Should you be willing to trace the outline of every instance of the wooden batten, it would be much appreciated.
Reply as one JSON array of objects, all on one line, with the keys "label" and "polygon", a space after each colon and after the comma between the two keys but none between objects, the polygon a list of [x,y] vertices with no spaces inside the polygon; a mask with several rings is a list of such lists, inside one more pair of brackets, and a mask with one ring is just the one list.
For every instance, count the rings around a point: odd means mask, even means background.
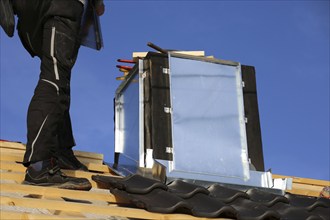
[{"label": "wooden batten", "polygon": [[[0,141],[0,185],[1,193],[0,202],[1,206],[0,213],[0,219],[70,219],[107,219],[110,217],[113,219],[126,219],[130,218],[139,219],[165,219],[169,220],[174,219],[206,219],[183,214],[166,214],[152,213],[145,210],[118,206],[118,204],[124,204],[125,201],[118,201],[114,195],[110,193],[109,189],[105,189],[90,178],[94,174],[122,178],[112,173],[108,166],[103,164],[103,155],[95,153],[79,151],[73,151],[78,159],[88,167],[89,172],[81,171],[63,170],[64,173],[69,176],[88,178],[92,184],[92,189],[89,191],[79,191],[37,186],[23,185],[22,182],[24,179],[26,169],[22,164],[23,157],[25,150],[25,144],[19,143]],[[40,209],[48,211],[45,213],[40,213]]]},{"label": "wooden batten", "polygon": [[287,192],[300,195],[311,196],[318,197],[323,188],[327,186],[330,186],[330,181],[318,180],[313,179],[296,177],[290,176],[278,175],[274,174],[271,176],[275,179],[282,178],[280,179],[288,178],[292,178],[292,188],[291,190],[287,190]]},{"label": "wooden batten", "polygon": [[[205,51],[175,51],[175,53],[187,55],[198,56],[205,56]],[[140,58],[144,58],[147,54],[149,52],[133,52],[132,57],[134,58],[132,59]]]},{"label": "wooden batten", "polygon": [[[92,189],[89,191],[79,191],[28,185],[23,185],[22,182],[24,178],[26,168],[21,164],[25,149],[25,145],[20,143],[15,143],[0,141],[0,185],[1,193],[0,202],[1,206],[0,211],[0,219],[34,219],[39,220],[55,219],[59,220],[66,219],[110,219],[114,219],[127,220],[131,218],[136,219],[164,219],[168,220],[199,219],[206,219],[184,214],[166,214],[152,213],[142,209],[123,207],[124,201],[119,201],[109,190],[97,184],[91,178],[93,174],[122,178],[112,173],[108,167],[103,164],[103,155],[89,152],[75,151],[75,155],[89,168],[89,172],[82,171],[62,170],[66,175],[71,176],[88,178],[92,184]],[[273,178],[293,178],[293,189],[287,192],[304,195],[313,196],[318,196],[323,187],[329,185],[329,181],[316,180],[278,175],[273,175]]]}]

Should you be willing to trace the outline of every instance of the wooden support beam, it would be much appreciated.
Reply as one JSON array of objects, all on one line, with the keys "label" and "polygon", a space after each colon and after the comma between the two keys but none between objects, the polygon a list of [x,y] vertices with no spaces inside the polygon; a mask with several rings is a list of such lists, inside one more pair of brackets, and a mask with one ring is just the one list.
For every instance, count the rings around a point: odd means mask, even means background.
[{"label": "wooden support beam", "polygon": [[83,158],[88,158],[92,159],[99,160],[103,161],[104,157],[103,154],[89,152],[74,150],[74,154],[78,157]]},{"label": "wooden support beam", "polygon": [[[21,172],[25,172],[25,168],[26,169],[21,163],[23,156],[21,156],[3,153],[0,157],[1,158],[0,165],[0,169],[5,170],[16,171]],[[98,163],[99,164],[93,163],[85,162],[81,160],[81,162],[85,164],[89,170],[90,171],[94,171],[100,173],[112,173],[112,172],[107,165],[102,164]],[[16,161],[20,163],[13,162]]]},{"label": "wooden support beam", "polygon": [[9,153],[11,154],[5,153],[0,153],[0,160],[2,161],[21,162],[23,161],[23,154],[19,153]]},{"label": "wooden support beam", "polygon": [[293,183],[292,186],[292,190],[288,190],[286,191],[295,194],[318,197],[324,186],[309,185],[307,184]]},{"label": "wooden support beam", "polygon": [[20,149],[18,149],[4,148],[0,147],[0,153],[10,154],[15,153],[13,154],[23,155],[25,151]]},{"label": "wooden support beam", "polygon": [[10,183],[2,183],[0,186],[1,192],[16,193],[24,194],[28,195],[29,194],[33,194],[42,196],[55,197],[63,197],[75,199],[79,200],[98,201],[100,201],[112,203],[116,203],[117,201],[114,195],[109,192],[111,191],[107,190],[98,190],[84,191],[72,190],[60,189],[52,187],[46,187],[27,185],[18,184]]},{"label": "wooden support beam", "polygon": [[[68,176],[75,177],[83,177],[89,179],[91,181],[93,181],[92,178],[93,175],[95,175],[95,173],[82,171],[66,170],[63,169],[62,171]],[[98,174],[96,175],[108,176],[122,178],[118,176],[113,176],[115,175],[108,173],[104,173],[102,174]]]},{"label": "wooden support beam", "polygon": [[330,186],[330,181],[320,180],[311,179],[307,178],[303,178],[290,176],[286,176],[282,175],[272,174],[272,177],[275,178],[283,178],[281,179],[288,178],[292,178],[294,183],[299,183],[313,185],[326,186]]},{"label": "wooden support beam", "polygon": [[3,180],[7,180],[14,181],[18,183],[22,183],[23,182],[25,173],[19,172],[0,172],[0,179]]},{"label": "wooden support beam", "polygon": [[25,212],[21,212],[7,211],[1,210],[0,215],[0,219],[7,220],[50,220],[78,220],[85,219],[85,220],[88,218],[82,217],[78,217],[58,215],[54,215],[38,214]]},{"label": "wooden support beam", "polygon": [[[94,181],[91,178],[92,174],[93,176],[94,174],[89,172],[79,171],[63,170],[63,174],[64,172],[67,176],[78,177],[83,177],[89,179],[89,180],[91,183],[93,188],[102,188],[105,186],[99,185]],[[18,183],[22,183],[24,181],[25,173],[21,172],[0,172],[0,179],[3,180],[7,180],[14,181]],[[110,174],[107,175],[103,174],[97,174],[100,175],[117,177]],[[118,178],[120,178],[119,176]]]},{"label": "wooden support beam", "polygon": [[114,216],[118,216],[131,218],[146,219],[167,219],[165,220],[174,219],[178,220],[191,219],[206,219],[194,217],[190,215],[180,214],[168,214],[152,213],[145,210],[139,209],[119,207],[109,206],[105,206],[89,204],[78,203],[72,202],[68,202],[52,201],[43,199],[41,202],[39,199],[23,198],[13,198],[5,196],[1,196],[0,201],[1,205],[10,205],[19,207],[38,208],[53,209],[65,211],[70,211],[83,213],[87,214],[88,213],[103,215]]},{"label": "wooden support beam", "polygon": [[102,172],[103,173],[112,173],[112,172],[108,166],[107,165],[99,164],[92,163],[88,163],[86,164],[85,164],[90,171]]},{"label": "wooden support beam", "polygon": [[[205,56],[205,51],[172,51],[179,54],[181,54],[195,56]],[[146,56],[148,52],[133,52],[132,56],[134,61],[137,57],[142,58]]]},{"label": "wooden support beam", "polygon": [[103,164],[103,160],[96,159],[90,158],[88,158],[77,156],[77,158],[81,163],[86,164],[91,163],[101,165]]},{"label": "wooden support beam", "polygon": [[[0,169],[14,172],[25,172],[26,169],[22,164],[14,162],[8,161],[0,161]],[[90,171],[94,171],[100,173],[112,173],[108,166],[107,165],[91,163],[87,163],[85,164],[89,170]]]},{"label": "wooden support beam", "polygon": [[[24,154],[26,148],[24,144],[15,142],[0,141],[0,152],[9,153],[20,153]],[[100,160],[102,163],[104,158],[103,154],[96,153],[90,152],[81,151],[77,150],[74,150],[74,154],[78,157],[86,160],[93,161],[99,161],[97,162],[98,164]]]},{"label": "wooden support beam", "polygon": [[4,141],[0,141],[0,147],[5,148],[13,149],[17,149],[24,150],[24,152],[26,148],[24,144],[23,143],[15,142]]},{"label": "wooden support beam", "polygon": [[8,172],[25,172],[26,168],[23,166],[24,165],[19,163],[8,161],[0,161],[0,170],[4,171],[3,172],[7,171]]},{"label": "wooden support beam", "polygon": [[306,178],[295,177],[291,176],[287,176],[272,174],[273,179],[275,179],[282,178],[280,179],[288,178],[292,178],[292,188],[291,190],[287,190],[287,192],[300,195],[311,196],[318,197],[320,193],[325,186],[330,186],[330,181],[318,180]]},{"label": "wooden support beam", "polygon": [[[18,151],[12,150],[14,151],[9,152],[6,150],[2,150],[4,151],[0,151],[0,160],[3,161],[10,161],[23,162],[24,151]],[[83,157],[79,157],[78,155],[79,162],[80,161],[85,164],[90,163],[92,163],[102,165],[104,161],[97,159]]]},{"label": "wooden support beam", "polygon": [[[2,154],[1,157],[6,160],[4,160],[0,161],[0,166],[1,172],[0,174],[1,180],[11,180],[20,183],[24,180],[24,177],[26,169],[22,164],[14,162],[12,162],[12,159],[19,159],[15,156],[7,154]],[[81,171],[66,170],[62,170],[66,175],[76,177],[84,177],[90,180],[91,183],[94,188],[101,188],[104,186],[99,185],[95,182],[93,181],[91,177],[96,174],[98,175],[111,176],[117,177],[119,176],[114,176],[114,174],[109,172],[109,170],[108,166],[99,164],[90,163],[86,164],[90,171],[96,171],[97,173]]]}]

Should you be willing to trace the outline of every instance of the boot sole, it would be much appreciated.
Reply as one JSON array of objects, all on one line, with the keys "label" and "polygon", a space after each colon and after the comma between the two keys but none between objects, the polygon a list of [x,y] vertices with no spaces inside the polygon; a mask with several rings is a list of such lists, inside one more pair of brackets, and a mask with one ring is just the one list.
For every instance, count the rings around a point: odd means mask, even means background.
[{"label": "boot sole", "polygon": [[75,183],[68,181],[70,182],[60,183],[35,183],[27,181],[23,181],[22,184],[37,186],[54,187],[63,189],[78,190],[89,191],[92,187],[91,183],[88,183],[90,182],[79,184]]}]

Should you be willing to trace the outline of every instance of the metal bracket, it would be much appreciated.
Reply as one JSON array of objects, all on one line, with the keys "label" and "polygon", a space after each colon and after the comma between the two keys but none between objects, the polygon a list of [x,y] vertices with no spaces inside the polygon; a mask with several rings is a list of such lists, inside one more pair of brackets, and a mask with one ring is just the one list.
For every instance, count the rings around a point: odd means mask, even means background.
[{"label": "metal bracket", "polygon": [[173,148],[171,147],[166,147],[166,153],[168,153],[172,154],[173,152]]},{"label": "metal bracket", "polygon": [[170,74],[170,72],[169,68],[163,68],[163,70],[162,70],[164,74]]},{"label": "metal bracket", "polygon": [[172,108],[168,107],[164,107],[164,112],[170,114],[172,113]]},{"label": "metal bracket", "polygon": [[146,79],[146,72],[142,72],[144,73],[140,73],[140,77],[144,79],[145,77]]}]

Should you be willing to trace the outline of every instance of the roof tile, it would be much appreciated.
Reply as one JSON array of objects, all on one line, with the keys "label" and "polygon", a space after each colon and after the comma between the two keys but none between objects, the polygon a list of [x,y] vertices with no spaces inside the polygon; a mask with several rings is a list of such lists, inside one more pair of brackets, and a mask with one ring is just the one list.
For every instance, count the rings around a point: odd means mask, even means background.
[{"label": "roof tile", "polygon": [[210,193],[206,188],[185,182],[181,180],[175,180],[173,181],[167,185],[170,192],[171,192],[175,194],[184,199],[190,198],[196,194],[198,193],[202,193],[206,195],[207,195]]},{"label": "roof tile", "polygon": [[206,217],[211,218],[215,217],[230,218],[245,220],[256,219],[320,219],[329,220],[329,200],[322,198],[310,197],[291,194],[288,193],[284,196],[273,194],[263,190],[254,188],[249,189],[245,192],[234,189],[217,184],[213,184],[207,188],[179,180],[175,180],[167,185],[156,180],[152,180],[138,175],[133,175],[122,179],[93,176],[93,180],[100,182],[107,182],[111,191],[115,196],[130,202],[134,206],[145,209],[152,212],[167,213],[187,213],[197,217]]}]

